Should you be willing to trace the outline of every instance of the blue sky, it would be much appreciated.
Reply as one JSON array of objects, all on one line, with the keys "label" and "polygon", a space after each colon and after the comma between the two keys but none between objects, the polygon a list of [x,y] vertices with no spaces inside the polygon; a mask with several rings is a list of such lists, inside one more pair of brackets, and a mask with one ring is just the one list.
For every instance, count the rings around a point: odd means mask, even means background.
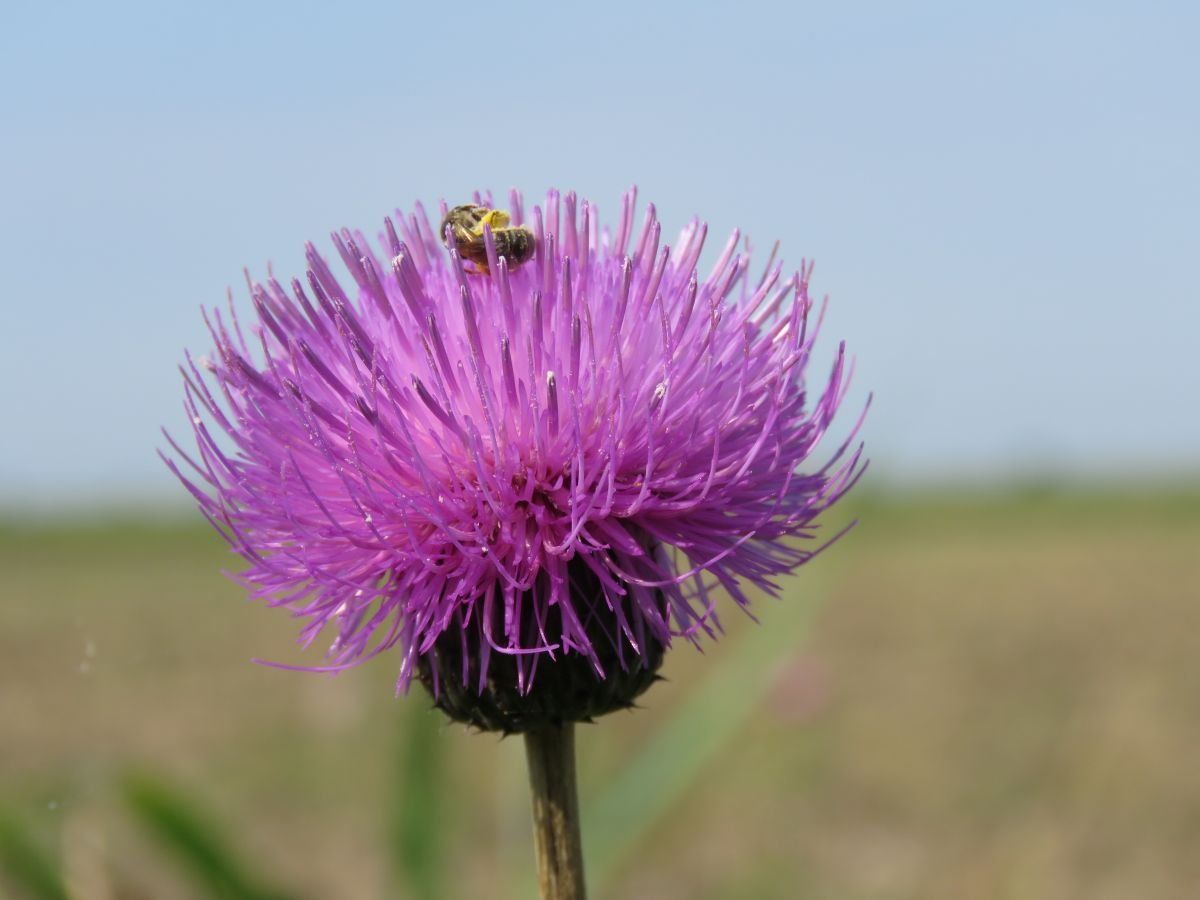
[{"label": "blue sky", "polygon": [[57,508],[178,495],[153,453],[160,424],[182,428],[176,365],[184,347],[206,349],[198,308],[241,286],[241,267],[299,273],[302,243],[346,224],[370,230],[397,205],[466,197],[474,186],[575,189],[612,214],[621,191],[635,181],[673,229],[698,213],[720,234],[738,225],[765,251],[778,236],[787,260],[816,259],[814,289],[832,296],[827,338],[845,337],[858,359],[858,400],[871,388],[877,397],[865,432],[880,479],[900,481],[1002,477],[1027,471],[1123,478],[1195,470],[1200,451],[1197,272],[1200,249],[1200,14],[1187,5],[940,5],[735,3],[703,11],[696,4],[521,5],[405,7],[401,4],[112,4],[8,5],[0,12],[0,254],[5,278],[0,390],[0,504]]}]

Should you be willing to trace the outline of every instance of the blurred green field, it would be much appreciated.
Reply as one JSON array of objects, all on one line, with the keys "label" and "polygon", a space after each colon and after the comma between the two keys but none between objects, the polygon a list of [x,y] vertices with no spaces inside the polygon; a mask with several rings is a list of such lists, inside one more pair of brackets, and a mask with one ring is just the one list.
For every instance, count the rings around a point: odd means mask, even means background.
[{"label": "blurred green field", "polygon": [[[801,898],[805,900],[925,900],[1195,898],[1200,886],[1200,492],[1035,492],[973,496],[945,493],[859,500],[860,527],[790,584],[785,602],[759,602],[760,627],[728,610],[727,639],[700,654],[682,645],[668,657],[667,680],[647,695],[642,712],[612,716],[578,735],[589,874],[598,898]],[[151,774],[193,799],[254,870],[297,897],[317,898],[420,897],[440,888],[448,898],[524,896],[532,868],[521,744],[437,724],[421,694],[393,698],[396,660],[386,657],[334,678],[254,666],[251,657],[315,662],[319,653],[298,654],[287,615],[249,603],[217,571],[235,562],[201,524],[96,520],[78,525],[0,526],[0,813],[54,858],[76,899],[207,897],[134,820],[119,787],[130,773]],[[18,881],[0,874],[3,896],[22,897]]]}]

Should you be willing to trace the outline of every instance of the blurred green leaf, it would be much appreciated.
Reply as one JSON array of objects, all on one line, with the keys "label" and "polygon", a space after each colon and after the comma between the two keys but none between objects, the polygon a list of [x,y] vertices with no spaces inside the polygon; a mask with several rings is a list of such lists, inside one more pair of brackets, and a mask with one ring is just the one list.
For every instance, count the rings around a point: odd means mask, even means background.
[{"label": "blurred green leaf", "polygon": [[36,900],[69,900],[60,876],[56,862],[40,848],[27,831],[17,820],[0,812],[0,868],[13,886],[23,891],[25,895]]},{"label": "blurred green leaf", "polygon": [[411,895],[427,900],[436,900],[444,895],[443,816],[443,795],[446,788],[442,755],[446,747],[440,734],[443,717],[436,710],[424,708],[417,698],[413,698],[408,714],[403,717],[400,744],[397,792],[392,825],[393,835],[392,847],[394,871],[400,883],[408,888]]},{"label": "blurred green leaf", "polygon": [[647,746],[623,767],[618,778],[581,802],[582,825],[589,882],[598,889],[681,797],[700,779],[706,769],[745,726],[774,682],[775,675],[805,637],[809,625],[825,594],[825,585],[818,573],[806,573],[803,597],[788,597],[764,612],[765,623],[747,630],[655,732]]},{"label": "blurred green leaf", "polygon": [[206,820],[191,801],[176,790],[158,781],[140,776],[126,780],[125,795],[130,807],[139,820],[185,867],[209,896],[223,900],[289,900],[290,895],[274,889],[263,887],[263,881],[250,875],[227,846],[219,828]]}]

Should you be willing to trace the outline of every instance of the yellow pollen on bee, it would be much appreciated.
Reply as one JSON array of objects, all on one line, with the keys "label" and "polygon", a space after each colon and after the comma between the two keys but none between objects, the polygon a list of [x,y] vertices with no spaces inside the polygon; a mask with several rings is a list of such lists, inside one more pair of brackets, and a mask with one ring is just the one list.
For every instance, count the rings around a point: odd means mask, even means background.
[{"label": "yellow pollen on bee", "polygon": [[485,226],[489,227],[494,233],[498,229],[507,227],[510,222],[510,216],[502,210],[489,209],[480,219],[474,230],[476,234],[482,235]]}]

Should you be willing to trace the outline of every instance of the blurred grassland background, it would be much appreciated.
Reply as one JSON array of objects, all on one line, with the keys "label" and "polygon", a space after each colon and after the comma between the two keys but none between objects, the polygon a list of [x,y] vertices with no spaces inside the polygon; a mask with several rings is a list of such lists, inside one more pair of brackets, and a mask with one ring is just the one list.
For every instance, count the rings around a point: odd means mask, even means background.
[{"label": "blurred grassland background", "polygon": [[[1200,890],[1200,708],[1200,608],[1200,490],[1058,491],[1046,487],[982,493],[945,490],[855,498],[858,529],[786,586],[785,603],[759,602],[760,628],[739,614],[726,614],[727,639],[700,652],[679,646],[641,712],[611,716],[580,734],[581,774],[591,881],[599,898],[1007,898],[1189,898]],[[216,572],[233,561],[217,538],[193,521],[129,519],[0,529],[0,657],[8,674],[0,688],[0,865],[4,896],[39,896],[10,871],[20,841],[65,879],[70,897],[524,897],[532,867],[521,744],[442,724],[418,689],[401,702],[391,696],[396,661],[388,656],[333,678],[253,666],[251,657],[296,660],[282,614],[250,603]],[[145,820],[145,794],[163,790],[200,818],[261,887],[209,887]]]},{"label": "blurred grassland background", "polygon": [[814,296],[832,295],[813,383],[844,336],[857,367],[844,422],[876,391],[863,434],[873,469],[826,529],[860,516],[862,525],[786,586],[784,602],[755,604],[762,628],[727,610],[728,638],[699,652],[680,646],[642,710],[584,729],[579,742],[588,872],[596,898],[832,900],[1180,900],[1200,897],[1200,417],[1189,411],[1199,393],[1200,125],[1200,4],[1087,2],[741,3],[470,4],[196,0],[0,3],[0,270],[5,274],[0,378],[0,897],[37,900],[527,898],[532,867],[522,745],[442,725],[421,695],[393,699],[394,656],[330,678],[254,666],[251,657],[301,662],[286,615],[251,602],[217,570],[237,565],[154,456],[160,426],[187,435],[176,364],[211,345],[197,307],[222,303],[228,284],[248,312],[240,268],[300,275],[303,244],[345,224],[372,234],[392,208],[520,186],[532,205],[550,184],[594,200],[607,223],[633,181],[673,235],[695,213],[711,224],[710,249],[736,226],[753,241],[756,272],[777,237],[788,265],[815,258]]}]

